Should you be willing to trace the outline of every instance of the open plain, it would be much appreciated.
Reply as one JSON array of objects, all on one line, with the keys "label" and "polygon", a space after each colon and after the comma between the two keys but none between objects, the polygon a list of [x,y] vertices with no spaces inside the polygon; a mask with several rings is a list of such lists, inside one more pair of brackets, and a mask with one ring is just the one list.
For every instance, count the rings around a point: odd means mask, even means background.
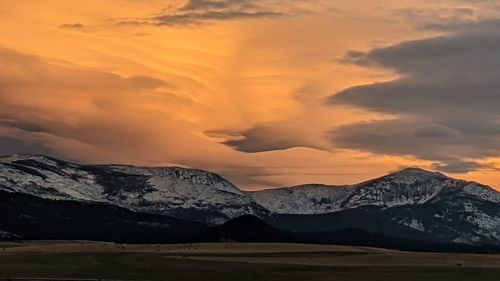
[{"label": "open plain", "polygon": [[346,246],[290,244],[253,244],[231,243],[204,244],[154,245],[130,245],[84,241],[78,242],[52,241],[48,242],[8,242],[0,243],[0,280],[201,280],[325,280],[347,281],[354,280],[420,280],[432,281],[461,280],[500,280],[500,255],[404,252],[384,249]]}]

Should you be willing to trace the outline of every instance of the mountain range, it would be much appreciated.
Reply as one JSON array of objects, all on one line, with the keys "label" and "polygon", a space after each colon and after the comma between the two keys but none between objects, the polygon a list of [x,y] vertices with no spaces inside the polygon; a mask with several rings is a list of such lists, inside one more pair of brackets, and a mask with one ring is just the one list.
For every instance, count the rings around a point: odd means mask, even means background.
[{"label": "mountain range", "polygon": [[419,249],[429,249],[444,246],[500,249],[500,193],[489,187],[478,183],[450,178],[442,174],[415,168],[409,168],[375,179],[354,185],[340,186],[313,184],[251,192],[244,192],[222,176],[207,171],[175,167],[138,167],[127,165],[81,165],[41,155],[15,155],[0,157],[0,239],[81,239],[144,243],[157,242],[196,242],[213,240],[339,243]]}]

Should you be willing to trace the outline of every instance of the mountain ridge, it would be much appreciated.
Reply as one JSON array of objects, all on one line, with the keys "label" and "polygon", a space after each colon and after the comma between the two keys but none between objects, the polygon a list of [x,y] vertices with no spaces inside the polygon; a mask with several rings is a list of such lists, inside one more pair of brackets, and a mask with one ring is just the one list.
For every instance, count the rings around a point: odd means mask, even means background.
[{"label": "mountain ridge", "polygon": [[215,173],[200,170],[176,167],[137,167],[129,165],[87,165],[77,164],[39,155],[18,155],[11,157],[0,157],[0,190],[25,193],[53,200],[77,200],[110,203],[136,211],[181,217],[190,220],[217,224],[240,215],[265,213],[266,211],[225,178]]},{"label": "mountain ridge", "polygon": [[[356,190],[362,189],[367,193],[380,193],[384,191],[390,191],[399,185],[403,185],[404,190],[410,192],[415,191],[418,186],[409,186],[415,183],[415,180],[421,180],[421,184],[428,184],[427,180],[439,180],[440,182],[434,184],[436,185],[432,191],[438,194],[445,185],[452,182],[463,187],[471,195],[478,196],[485,200],[491,200],[500,204],[500,193],[487,185],[483,185],[474,181],[468,181],[452,178],[438,172],[429,171],[419,168],[410,167],[379,177],[351,185],[303,184],[295,186],[246,192],[269,209],[276,211],[271,205],[267,204],[259,199],[259,194],[266,194],[279,193],[290,194],[302,190],[323,190],[329,192],[334,192],[345,191],[347,197],[340,199],[348,201],[342,203],[342,207],[350,208],[362,205],[373,205],[365,201],[366,204],[358,204],[365,198],[361,198],[356,194]],[[420,198],[422,204],[427,200],[432,199],[435,194],[431,192],[426,198]],[[381,198],[374,198],[373,203],[385,203]],[[355,198],[358,202],[349,204],[348,199]],[[398,205],[396,201],[386,207]],[[375,186],[381,183],[382,181],[382,186]],[[409,202],[399,202],[403,204]],[[384,181],[388,184],[383,185]],[[337,210],[328,210],[332,212]],[[289,211],[293,211],[291,207]]]},{"label": "mountain ridge", "polygon": [[[500,245],[500,194],[490,187],[473,182],[450,178],[440,173],[427,171],[419,168],[408,168],[380,177],[353,185],[337,186],[318,184],[309,184],[292,187],[250,192],[243,191],[223,177],[215,173],[202,170],[177,167],[138,167],[130,165],[88,165],[73,163],[41,155],[15,155],[0,157],[0,188],[4,197],[24,194],[55,202],[69,201],[105,204],[144,214],[159,215],[204,224],[208,226],[219,225],[241,216],[252,215],[261,218],[274,227],[287,231],[325,232],[337,232],[346,229],[358,229],[372,233],[379,232],[386,236],[393,236],[393,231],[414,240],[424,237],[431,242],[445,242],[478,245],[483,243]],[[0,229],[5,236],[18,234],[2,227],[0,219]],[[112,209],[105,209],[109,214],[117,214]],[[369,223],[373,221],[379,221],[380,226]],[[355,222],[366,222],[364,226]],[[22,218],[22,208],[18,210]],[[62,215],[65,210],[58,210]]]}]

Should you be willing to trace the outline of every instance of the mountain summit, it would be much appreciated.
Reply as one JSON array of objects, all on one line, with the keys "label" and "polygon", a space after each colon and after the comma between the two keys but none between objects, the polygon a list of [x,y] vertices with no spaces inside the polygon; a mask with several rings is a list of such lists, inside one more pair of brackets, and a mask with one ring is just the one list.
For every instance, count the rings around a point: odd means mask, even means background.
[{"label": "mountain summit", "polygon": [[[432,172],[416,168],[409,168],[372,180],[349,186],[332,186],[310,185],[255,192],[249,193],[259,204],[276,213],[298,215],[306,215],[313,214],[324,217],[326,213],[330,219],[319,224],[320,228],[310,225],[309,230],[323,231],[330,230],[338,230],[335,219],[342,216],[348,216],[352,222],[338,222],[343,227],[365,227],[355,223],[365,221],[366,217],[370,217],[374,220],[379,219],[389,230],[387,234],[392,234],[390,230],[400,226],[404,226],[417,232],[415,239],[419,233],[436,238],[441,241],[450,241],[469,244],[482,243],[500,243],[500,193],[487,186],[472,182],[450,178],[440,173]],[[304,219],[305,224],[309,223]]]},{"label": "mountain summit", "polygon": [[490,202],[500,203],[500,193],[487,186],[472,182],[450,178],[440,173],[427,171],[419,168],[407,168],[400,171],[378,178],[357,184],[344,186],[333,186],[317,184],[308,184],[290,187],[265,190],[254,192],[248,192],[257,202],[268,209],[278,213],[301,214],[315,214],[332,212],[364,206],[378,206],[384,208],[389,208],[397,206],[416,205],[423,204],[440,196],[448,196],[452,193],[465,195]]}]

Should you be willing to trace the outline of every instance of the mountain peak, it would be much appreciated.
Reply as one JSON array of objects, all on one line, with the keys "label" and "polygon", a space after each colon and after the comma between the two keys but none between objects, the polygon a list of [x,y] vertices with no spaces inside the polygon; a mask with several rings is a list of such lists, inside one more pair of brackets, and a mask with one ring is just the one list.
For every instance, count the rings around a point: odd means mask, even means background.
[{"label": "mountain peak", "polygon": [[399,181],[409,181],[416,182],[433,178],[439,179],[443,179],[448,178],[441,173],[437,172],[430,171],[420,168],[413,167],[409,167],[389,174],[381,178],[388,178]]},{"label": "mountain peak", "polygon": [[412,175],[443,175],[441,173],[426,170],[421,168],[415,167],[408,167],[392,173],[390,174],[392,175],[396,175],[400,174],[401,175],[405,175],[409,174]]}]

